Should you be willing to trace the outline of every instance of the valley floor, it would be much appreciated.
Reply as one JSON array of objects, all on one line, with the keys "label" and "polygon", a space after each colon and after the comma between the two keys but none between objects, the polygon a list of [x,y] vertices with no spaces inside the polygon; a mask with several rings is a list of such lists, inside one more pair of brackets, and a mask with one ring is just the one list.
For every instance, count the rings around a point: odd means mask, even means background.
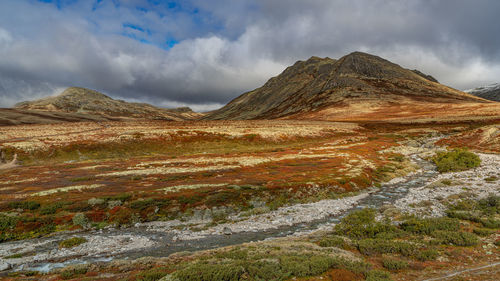
[{"label": "valley floor", "polygon": [[[210,122],[129,122],[83,123],[77,127],[67,124],[0,127],[0,141],[9,161],[16,153],[19,160],[18,167],[0,170],[0,242],[0,267],[7,279],[50,279],[57,276],[89,280],[156,280],[175,270],[179,280],[204,280],[179,276],[197,260],[204,261],[206,255],[231,260],[220,253],[245,250],[246,256],[260,255],[268,249],[273,257],[281,261],[302,256],[320,256],[330,263],[332,258],[343,257],[350,264],[307,274],[323,280],[355,280],[370,276],[370,270],[353,269],[352,261],[362,261],[380,269],[387,254],[363,254],[354,246],[321,247],[321,241],[331,236],[332,228],[348,214],[364,208],[377,208],[377,218],[386,217],[398,223],[411,213],[420,218],[446,216],[449,207],[464,200],[476,201],[500,194],[500,156],[497,149],[500,142],[500,125],[471,126],[467,124],[417,125],[388,125],[300,121],[214,121]],[[494,280],[498,275],[498,228],[489,231],[483,230],[479,243],[470,247],[439,246],[437,260],[420,261],[404,255],[402,259],[411,265],[404,269],[390,269],[395,280],[420,280],[434,278],[476,266],[491,266],[456,274],[472,276],[468,280]],[[462,147],[466,145],[480,151],[481,166],[472,170],[439,174],[429,159],[445,145]],[[463,220],[460,229],[466,232],[478,228],[477,223]],[[76,237],[75,244],[67,248],[63,242]],[[157,274],[157,279],[144,276]],[[352,279],[339,279],[344,274]]]}]

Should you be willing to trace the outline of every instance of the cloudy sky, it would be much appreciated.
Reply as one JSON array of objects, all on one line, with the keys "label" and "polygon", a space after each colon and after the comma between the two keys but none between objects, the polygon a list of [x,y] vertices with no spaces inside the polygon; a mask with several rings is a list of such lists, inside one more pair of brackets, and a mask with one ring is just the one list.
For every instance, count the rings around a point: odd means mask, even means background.
[{"label": "cloudy sky", "polygon": [[101,91],[113,97],[133,101],[143,101],[166,107],[189,106],[196,110],[215,109],[244,92],[260,86],[269,78],[278,74],[287,66],[314,55],[336,58],[357,50],[376,54],[408,68],[416,68],[437,78],[440,82],[462,90],[500,81],[500,0],[349,0],[184,0],[180,1],[142,0],[0,0],[0,107],[8,107],[19,101],[52,95],[69,86],[81,86]]}]

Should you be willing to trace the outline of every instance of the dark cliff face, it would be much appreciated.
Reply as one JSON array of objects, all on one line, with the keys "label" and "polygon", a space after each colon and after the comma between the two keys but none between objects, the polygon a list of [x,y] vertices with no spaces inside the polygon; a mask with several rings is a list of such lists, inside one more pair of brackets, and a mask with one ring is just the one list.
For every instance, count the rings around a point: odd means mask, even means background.
[{"label": "dark cliff face", "polygon": [[222,108],[209,114],[205,119],[272,119],[317,110],[350,100],[363,100],[374,99],[398,102],[399,98],[431,101],[436,100],[443,102],[478,101],[479,99],[442,85],[438,83],[435,79],[420,72],[411,71],[380,57],[360,52],[354,52],[337,60],[326,58],[312,57],[306,61],[299,61],[287,68],[279,75],[272,78],[259,88],[241,95]]},{"label": "dark cliff face", "polygon": [[468,90],[467,93],[492,101],[500,102],[500,85],[499,83],[491,85],[482,87],[480,87],[470,90]]}]

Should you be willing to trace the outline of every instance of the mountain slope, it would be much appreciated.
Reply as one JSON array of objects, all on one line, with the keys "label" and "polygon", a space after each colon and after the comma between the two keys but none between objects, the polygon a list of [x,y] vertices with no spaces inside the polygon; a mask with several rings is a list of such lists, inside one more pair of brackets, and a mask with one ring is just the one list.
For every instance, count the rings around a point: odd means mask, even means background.
[{"label": "mountain slope", "polygon": [[464,91],[466,92],[473,95],[489,100],[500,102],[500,83],[497,83],[490,85],[476,88]]},{"label": "mountain slope", "polygon": [[15,109],[24,110],[31,110],[57,112],[74,113],[109,116],[114,117],[141,118],[179,121],[199,118],[202,115],[194,112],[187,108],[173,109],[166,109],[160,108],[144,103],[132,103],[119,100],[115,100],[103,94],[93,90],[76,87],[70,87],[57,96],[44,98],[39,100],[22,102],[15,105]]},{"label": "mountain slope", "polygon": [[398,65],[376,56],[359,52],[355,52],[338,59],[312,57],[306,61],[299,61],[286,69],[279,75],[272,78],[261,87],[255,90],[243,94],[232,101],[222,108],[209,114],[205,119],[266,119],[285,118],[290,119],[303,118],[326,119],[314,114],[326,109],[339,108],[344,108],[355,103],[365,108],[414,103],[486,103],[487,101],[431,81],[435,78],[422,73],[402,68]]}]

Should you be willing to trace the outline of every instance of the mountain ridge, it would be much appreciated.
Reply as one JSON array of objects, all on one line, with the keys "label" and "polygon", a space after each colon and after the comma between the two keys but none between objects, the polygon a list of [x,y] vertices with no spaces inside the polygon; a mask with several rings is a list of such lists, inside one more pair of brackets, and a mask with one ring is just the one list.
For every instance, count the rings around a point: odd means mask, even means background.
[{"label": "mountain ridge", "polygon": [[360,52],[354,52],[337,59],[312,57],[305,61],[299,61],[288,67],[279,75],[270,79],[261,87],[245,93],[234,99],[225,106],[207,115],[203,119],[275,119],[280,118],[291,119],[295,116],[305,117],[308,113],[317,112],[327,108],[344,106],[352,103],[379,104],[384,103],[388,105],[417,102],[424,103],[487,103],[488,101],[437,83],[434,77],[412,70],[407,69],[380,57]]},{"label": "mountain ridge", "polygon": [[495,83],[486,86],[478,87],[473,89],[465,90],[464,92],[483,98],[489,100],[500,102],[500,83]]}]

